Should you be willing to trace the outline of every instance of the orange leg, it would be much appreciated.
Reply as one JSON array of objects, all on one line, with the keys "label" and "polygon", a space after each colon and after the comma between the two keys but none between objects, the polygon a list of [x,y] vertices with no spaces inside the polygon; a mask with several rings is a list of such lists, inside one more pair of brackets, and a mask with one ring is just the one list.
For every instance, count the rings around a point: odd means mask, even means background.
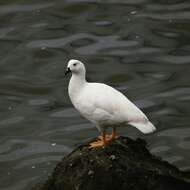
[{"label": "orange leg", "polygon": [[116,126],[115,128],[114,126],[112,130],[111,141],[118,138],[116,130]]},{"label": "orange leg", "polygon": [[102,136],[98,138],[98,140],[89,144],[89,148],[102,147],[106,146],[108,142],[106,138],[106,134],[105,130],[104,130],[101,135]]},{"label": "orange leg", "polygon": [[[112,134],[111,135],[107,134],[105,136],[106,142],[110,142],[113,141],[113,140],[118,138],[116,130],[116,127],[113,127],[112,132]],[[99,135],[98,138],[100,140],[104,139],[103,138],[103,135]]]},{"label": "orange leg", "polygon": [[[106,141],[110,141],[110,140],[112,136],[113,135],[106,134],[105,137]],[[103,140],[103,135],[102,134],[97,137],[99,140]]]},{"label": "orange leg", "polygon": [[115,139],[117,139],[118,135],[117,137],[116,127],[113,127],[112,134],[110,135],[106,134],[106,133],[105,129],[101,134],[102,135],[98,136],[97,141],[93,142],[89,144],[89,148],[102,147],[106,146],[107,145],[113,141]]}]

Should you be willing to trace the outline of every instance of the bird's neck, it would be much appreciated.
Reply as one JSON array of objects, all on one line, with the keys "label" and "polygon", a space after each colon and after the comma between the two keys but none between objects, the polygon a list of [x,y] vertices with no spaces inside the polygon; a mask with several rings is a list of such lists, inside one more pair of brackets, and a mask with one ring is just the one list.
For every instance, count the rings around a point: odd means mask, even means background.
[{"label": "bird's neck", "polygon": [[87,82],[85,76],[85,75],[72,74],[72,76],[69,83],[69,95],[72,101],[72,99],[73,99],[79,95],[82,89],[85,85]]}]

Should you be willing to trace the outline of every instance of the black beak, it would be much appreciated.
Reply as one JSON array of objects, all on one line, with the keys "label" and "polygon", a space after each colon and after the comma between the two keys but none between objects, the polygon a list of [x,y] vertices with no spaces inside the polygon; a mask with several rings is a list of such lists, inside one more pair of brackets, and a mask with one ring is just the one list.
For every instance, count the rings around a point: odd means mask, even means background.
[{"label": "black beak", "polygon": [[72,71],[70,69],[68,66],[67,69],[65,73],[65,76]]}]

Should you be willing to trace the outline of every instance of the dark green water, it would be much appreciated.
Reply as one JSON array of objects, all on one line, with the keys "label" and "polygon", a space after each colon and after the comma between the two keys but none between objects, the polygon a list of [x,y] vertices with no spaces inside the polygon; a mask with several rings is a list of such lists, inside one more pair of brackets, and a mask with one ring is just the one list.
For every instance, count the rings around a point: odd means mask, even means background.
[{"label": "dark green water", "polygon": [[186,0],[109,0],[99,1],[94,0],[78,1],[72,0],[68,1],[60,0],[51,1],[43,0],[31,0],[27,1],[21,0],[0,0],[0,7],[0,190],[28,190],[34,184],[46,178],[59,160],[76,146],[87,139],[98,135],[95,127],[79,115],[73,108],[68,98],[67,89],[69,78],[64,78],[64,73],[67,61],[71,58],[77,58],[87,63],[88,77],[90,81],[104,82],[117,88],[125,94],[145,112],[158,129],[156,133],[144,137],[139,131],[131,127],[121,130],[120,134],[135,137],[141,137],[147,140],[149,149],[155,154],[184,170],[190,170],[190,54],[190,2]]}]

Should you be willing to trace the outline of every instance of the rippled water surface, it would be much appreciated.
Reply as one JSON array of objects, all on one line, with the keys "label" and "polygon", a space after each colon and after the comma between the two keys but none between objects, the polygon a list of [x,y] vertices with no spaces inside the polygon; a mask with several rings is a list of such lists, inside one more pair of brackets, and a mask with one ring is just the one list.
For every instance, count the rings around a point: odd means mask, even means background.
[{"label": "rippled water surface", "polygon": [[87,63],[88,77],[90,81],[104,82],[115,87],[121,91],[137,104],[149,117],[158,129],[156,133],[144,137],[139,131],[131,127],[119,131],[123,135],[145,138],[151,152],[174,164],[183,170],[190,170],[190,105],[190,16],[190,2],[183,0],[98,0],[57,0],[53,1],[43,0],[31,0],[27,1],[21,0],[1,0],[0,5],[0,190],[27,190],[34,184],[45,179],[58,161],[80,143],[98,134],[97,130],[74,110],[68,98],[67,89],[69,78],[64,78],[64,72],[67,61],[71,58],[80,59]]}]

